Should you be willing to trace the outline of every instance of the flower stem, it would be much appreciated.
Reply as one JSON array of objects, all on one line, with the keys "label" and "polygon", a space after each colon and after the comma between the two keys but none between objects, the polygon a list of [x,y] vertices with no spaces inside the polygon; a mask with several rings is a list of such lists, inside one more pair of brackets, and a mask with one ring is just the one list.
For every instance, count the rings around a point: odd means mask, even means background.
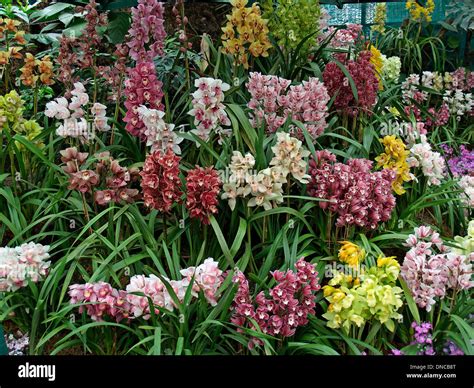
[{"label": "flower stem", "polygon": [[[8,152],[10,160],[10,168],[12,180],[12,186],[14,190],[15,194],[17,194],[17,189],[15,169],[15,164],[14,153],[12,149],[12,145],[11,145],[7,143]],[[11,133],[9,125],[6,126],[6,132],[7,130],[9,134],[8,138],[10,138],[10,139],[14,136],[13,131]]]},{"label": "flower stem", "polygon": [[94,105],[97,101],[98,88],[97,85],[97,72],[95,64],[96,64],[95,58],[94,56],[93,68],[93,72],[94,90],[93,99],[93,103]]},{"label": "flower stem", "polygon": [[[4,70],[5,72],[5,93],[6,95],[9,91],[9,67],[10,67],[8,62],[5,66]],[[6,47],[6,51],[8,54],[9,50],[9,45],[8,34],[7,37],[5,41]],[[6,60],[9,61],[9,60],[10,59]]]},{"label": "flower stem", "polygon": [[165,212],[163,215],[163,231],[165,244],[168,246],[168,241],[167,224],[167,216]]},{"label": "flower stem", "polygon": [[330,250],[331,242],[331,235],[332,217],[332,213],[330,212],[328,217],[326,233],[326,237],[328,246],[329,251]]},{"label": "flower stem", "polygon": [[262,236],[262,241],[264,244],[266,240],[267,230],[267,216],[264,216],[263,218],[263,222],[262,231],[263,229]]},{"label": "flower stem", "polygon": [[114,115],[114,121],[112,124],[111,132],[110,145],[113,145],[114,141],[115,131],[115,126],[118,121],[118,119],[120,112],[120,104],[121,100],[122,86],[124,74],[122,73],[120,77],[120,82],[119,87],[117,93],[117,97]]},{"label": "flower stem", "polygon": [[[90,220],[89,212],[88,212],[86,200],[85,195],[85,193],[81,192],[82,199],[83,211],[86,220],[86,224],[88,224]],[[89,227],[89,233],[92,234],[93,232],[91,227]]]},{"label": "flower stem", "polygon": [[[290,208],[290,197],[291,185],[290,176],[288,173],[287,180],[287,207]],[[289,218],[289,213],[287,213],[286,216],[286,221],[288,224]]]},{"label": "flower stem", "polygon": [[13,152],[9,149],[10,162],[10,166],[12,179],[12,185],[14,189],[15,194],[17,194],[17,186],[16,181],[15,168]]},{"label": "flower stem", "polygon": [[37,86],[35,86],[34,91],[34,103],[33,101],[34,107],[34,117],[36,117],[38,110],[38,90]]}]

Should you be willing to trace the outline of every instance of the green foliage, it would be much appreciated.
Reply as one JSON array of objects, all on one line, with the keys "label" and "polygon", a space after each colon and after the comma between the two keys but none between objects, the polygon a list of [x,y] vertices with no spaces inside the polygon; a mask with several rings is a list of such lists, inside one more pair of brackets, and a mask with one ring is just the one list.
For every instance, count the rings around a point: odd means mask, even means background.
[{"label": "green foliage", "polygon": [[442,39],[433,33],[433,28],[430,24],[426,29],[419,23],[415,23],[411,22],[399,28],[392,28],[388,27],[384,35],[380,36],[376,46],[387,56],[399,56],[402,61],[402,71],[407,74],[418,73],[423,70],[444,71],[447,61],[447,49],[445,44]]},{"label": "green foliage", "polygon": [[447,14],[448,18],[453,19],[450,25],[456,29],[459,28],[465,31],[474,30],[474,0],[463,0],[461,1],[451,2],[447,7]]}]

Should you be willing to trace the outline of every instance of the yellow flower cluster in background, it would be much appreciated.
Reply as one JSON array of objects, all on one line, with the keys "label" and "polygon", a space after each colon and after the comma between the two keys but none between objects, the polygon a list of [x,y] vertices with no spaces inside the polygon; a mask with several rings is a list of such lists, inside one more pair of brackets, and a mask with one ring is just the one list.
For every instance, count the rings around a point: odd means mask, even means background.
[{"label": "yellow flower cluster in background", "polygon": [[375,70],[375,75],[379,82],[379,90],[383,90],[383,85],[381,77],[382,70],[383,64],[382,55],[380,51],[373,45],[372,44],[370,48],[371,56],[370,61],[373,65]]},{"label": "yellow flower cluster in background", "polygon": [[406,3],[406,9],[408,10],[411,19],[417,22],[421,22],[425,21],[430,23],[432,19],[432,13],[434,12],[435,6],[434,0],[427,0],[425,6],[420,5],[416,0],[408,0]]},{"label": "yellow flower cluster in background", "polygon": [[25,62],[24,66],[20,70],[21,74],[20,79],[23,85],[35,88],[38,81],[38,78],[43,85],[50,85],[54,84],[53,77],[53,64],[48,56],[46,56],[40,60],[35,58],[31,53],[27,53],[25,58]]},{"label": "yellow flower cluster in background", "polygon": [[6,35],[11,34],[15,36],[12,38],[20,44],[25,44],[24,35],[26,31],[19,30],[18,27],[21,23],[19,21],[7,18],[0,18],[0,40],[5,39]]},{"label": "yellow flower cluster in background", "polygon": [[24,37],[26,31],[19,30],[18,27],[20,24],[20,22],[12,19],[4,18],[0,18],[0,41],[4,40],[8,42],[8,48],[0,49],[0,66],[7,65],[11,59],[21,59],[22,57],[21,53],[22,47],[15,45],[25,45],[26,41]]},{"label": "yellow flower cluster in background", "polygon": [[340,261],[349,265],[349,267],[358,268],[361,262],[363,262],[365,258],[365,250],[357,245],[349,241],[342,241],[341,243],[342,245],[338,253],[338,256]]},{"label": "yellow flower cluster in background", "polygon": [[406,146],[401,139],[398,138],[394,135],[386,135],[383,139],[379,139],[384,146],[385,152],[376,157],[377,167],[382,167],[385,169],[391,169],[395,171],[397,175],[396,178],[392,184],[392,188],[396,194],[400,195],[406,192],[403,187],[403,183],[412,180],[407,161],[407,158],[410,152],[406,148]]},{"label": "yellow flower cluster in background", "polygon": [[223,32],[222,39],[224,51],[225,52],[234,56],[236,63],[241,64],[248,69],[248,53],[254,57],[264,57],[268,56],[268,50],[272,47],[268,37],[269,31],[267,25],[267,20],[262,18],[259,6],[255,3],[250,7],[246,7],[248,0],[232,0],[231,3],[233,7],[231,15],[227,15],[228,23],[222,28]]},{"label": "yellow flower cluster in background", "polygon": [[371,27],[371,30],[378,33],[383,34],[385,33],[385,23],[387,15],[387,7],[386,3],[377,3],[375,7],[374,23]]}]

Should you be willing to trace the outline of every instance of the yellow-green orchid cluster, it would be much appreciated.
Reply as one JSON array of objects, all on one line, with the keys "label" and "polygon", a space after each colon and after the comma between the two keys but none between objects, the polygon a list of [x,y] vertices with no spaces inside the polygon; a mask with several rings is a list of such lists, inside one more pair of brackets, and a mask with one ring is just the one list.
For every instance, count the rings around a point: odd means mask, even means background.
[{"label": "yellow-green orchid cluster", "polygon": [[366,255],[365,250],[356,244],[349,241],[341,241],[341,247],[338,253],[338,257],[341,262],[346,263],[349,267],[354,268],[359,268],[361,263],[364,261]]},{"label": "yellow-green orchid cluster", "polygon": [[466,237],[456,236],[454,238],[456,245],[461,248],[452,248],[453,252],[462,255],[468,256],[474,252],[474,220],[470,220],[468,227],[468,231]]},{"label": "yellow-green orchid cluster", "polygon": [[375,7],[374,23],[371,27],[371,30],[380,34],[384,34],[385,32],[385,25],[387,14],[387,7],[386,3],[377,3]]},{"label": "yellow-green orchid cluster", "polygon": [[[41,134],[42,128],[35,120],[27,120],[23,117],[24,107],[24,102],[15,90],[13,90],[3,96],[0,96],[0,133],[7,128],[12,137],[13,135],[18,134],[30,141],[40,148],[44,146],[43,142],[36,138]],[[23,145],[18,142],[14,142],[19,149],[23,149]]]},{"label": "yellow-green orchid cluster", "polygon": [[[43,148],[45,144],[41,141],[35,139],[41,134],[43,128],[34,120],[24,120],[17,128],[16,133],[19,134],[29,141],[35,144],[36,147]],[[15,142],[18,149],[23,150],[25,146],[19,142]]]},{"label": "yellow-green orchid cluster", "polygon": [[381,75],[383,79],[387,82],[397,83],[399,79],[401,68],[401,62],[400,58],[396,56],[388,57],[382,54],[381,58],[382,60],[382,64]]},{"label": "yellow-green orchid cluster", "polygon": [[273,0],[266,0],[262,4],[265,11],[263,17],[269,20],[269,28],[271,32],[277,40],[279,46],[289,49],[296,49],[305,38],[307,38],[302,47],[303,51],[316,45],[317,40],[318,22],[320,11],[319,0],[280,0],[276,2]]},{"label": "yellow-green orchid cluster", "polygon": [[7,125],[12,127],[18,124],[21,120],[23,116],[24,104],[21,98],[16,91],[12,91],[7,94],[3,96],[0,96],[0,129]]},{"label": "yellow-green orchid cluster", "polygon": [[367,322],[375,320],[386,326],[392,333],[395,328],[395,320],[400,321],[403,316],[397,311],[402,305],[402,289],[395,285],[400,269],[399,263],[392,257],[386,257],[380,256],[377,261],[377,265],[360,274],[358,279],[339,271],[335,273],[329,284],[323,287],[325,297],[329,302],[328,311],[322,316],[328,320],[327,326],[335,329],[342,328],[347,334],[353,325],[361,327]]},{"label": "yellow-green orchid cluster", "polygon": [[373,275],[381,282],[385,284],[395,284],[397,279],[400,272],[400,265],[394,256],[389,257],[385,257],[381,255],[377,260],[377,266],[370,267],[368,270],[368,275]]}]

